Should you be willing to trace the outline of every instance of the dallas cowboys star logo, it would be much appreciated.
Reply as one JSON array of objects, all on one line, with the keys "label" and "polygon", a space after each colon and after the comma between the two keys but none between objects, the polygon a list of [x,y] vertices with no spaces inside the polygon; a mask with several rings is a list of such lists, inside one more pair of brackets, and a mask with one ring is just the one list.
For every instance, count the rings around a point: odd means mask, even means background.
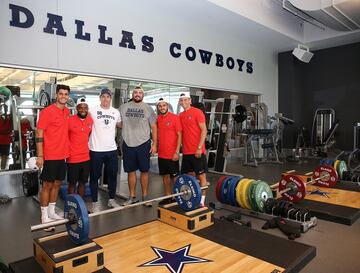
[{"label": "dallas cowboys star logo", "polygon": [[191,244],[188,245],[173,251],[171,251],[155,247],[151,247],[158,257],[155,259],[138,266],[140,267],[155,266],[166,266],[171,273],[181,273],[185,264],[199,263],[212,262],[211,260],[204,259],[197,257],[188,255],[191,245]]},{"label": "dallas cowboys star logo", "polygon": [[330,198],[329,194],[333,194],[335,193],[327,192],[323,191],[318,188],[315,189],[311,191],[307,191],[307,193],[310,195],[320,195],[325,197]]}]

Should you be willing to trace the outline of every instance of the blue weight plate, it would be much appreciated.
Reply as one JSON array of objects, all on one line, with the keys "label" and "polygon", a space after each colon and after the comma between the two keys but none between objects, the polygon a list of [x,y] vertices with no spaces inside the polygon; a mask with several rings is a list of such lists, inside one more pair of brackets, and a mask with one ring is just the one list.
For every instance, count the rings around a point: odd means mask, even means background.
[{"label": "blue weight plate", "polygon": [[230,185],[230,191],[229,189],[230,196],[229,194],[230,204],[233,206],[238,206],[238,204],[236,198],[236,188],[239,182],[243,177],[244,176],[234,176],[231,178],[232,182]]},{"label": "blue weight plate", "polygon": [[176,181],[175,181],[173,189],[173,193],[178,193],[186,191],[189,193],[181,195],[175,197],[178,204],[184,211],[190,211],[198,208],[200,204],[201,200],[202,193],[201,192],[201,188],[196,178],[192,176],[184,174],[177,177]]},{"label": "blue weight plate", "polygon": [[232,199],[233,193],[233,187],[236,182],[236,180],[234,176],[231,176],[229,179],[229,184],[227,192],[227,198],[228,204],[233,205],[233,197]]},{"label": "blue weight plate", "polygon": [[225,178],[223,183],[222,184],[220,191],[222,203],[229,204],[228,196],[228,192],[231,178],[231,176],[227,176],[229,177]]},{"label": "blue weight plate", "polygon": [[64,209],[64,218],[70,220],[66,225],[67,232],[70,238],[75,244],[80,244],[84,242],[88,239],[89,235],[89,223],[88,212],[85,204],[83,200],[79,195],[73,194],[68,194],[65,202]]}]

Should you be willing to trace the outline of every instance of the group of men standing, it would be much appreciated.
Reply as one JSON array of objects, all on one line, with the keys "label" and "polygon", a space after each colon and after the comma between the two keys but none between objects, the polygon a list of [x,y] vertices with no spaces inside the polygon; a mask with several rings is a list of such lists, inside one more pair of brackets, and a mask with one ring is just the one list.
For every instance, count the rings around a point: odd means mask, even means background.
[{"label": "group of men standing", "polygon": [[[181,172],[198,176],[201,187],[207,184],[205,173],[205,140],[207,132],[204,113],[200,110],[191,106],[191,99],[189,93],[182,93],[179,100],[184,110],[179,116],[169,112],[169,105],[165,98],[160,98],[157,103],[158,117],[150,106],[144,102],[144,91],[140,86],[133,89],[131,101],[120,106],[119,110],[111,106],[112,92],[107,88],[102,89],[100,93],[100,104],[89,109],[85,98],[77,99],[77,114],[70,117],[69,109],[65,107],[70,93],[70,88],[65,85],[57,85],[55,103],[41,110],[36,132],[37,154],[37,167],[42,168],[41,177],[43,184],[40,194],[41,218],[42,224],[62,218],[55,213],[55,205],[61,183],[65,179],[66,169],[69,184],[68,193],[74,193],[76,183],[78,183],[77,191],[82,197],[90,172],[90,184],[92,199],[92,212],[99,211],[100,207],[98,200],[98,181],[102,174],[103,165],[106,173],[109,193],[108,207],[114,207],[119,206],[114,198],[116,192],[118,165],[118,154],[116,140],[116,128],[122,128],[122,147],[124,171],[128,173],[129,198],[122,205],[128,205],[140,201],[136,196],[136,171],[140,170],[140,181],[142,192],[142,201],[149,200],[148,191],[150,160],[150,155],[158,153],[159,172],[163,179],[164,191],[166,195],[172,194],[172,184],[180,172],[179,168],[180,148],[182,147],[183,158]],[[200,205],[204,206],[205,198],[204,191]],[[149,201],[145,206],[152,206]]]}]

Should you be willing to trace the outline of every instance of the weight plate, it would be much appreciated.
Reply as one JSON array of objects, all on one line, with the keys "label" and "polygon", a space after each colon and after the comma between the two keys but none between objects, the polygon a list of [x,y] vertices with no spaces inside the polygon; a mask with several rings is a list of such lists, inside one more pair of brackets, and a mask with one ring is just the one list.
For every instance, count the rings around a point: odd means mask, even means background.
[{"label": "weight plate", "polygon": [[238,184],[242,177],[243,176],[233,176],[231,179],[232,181],[230,185],[229,192],[229,196],[230,204],[233,206],[237,206],[236,197],[236,188]]},{"label": "weight plate", "polygon": [[243,207],[243,204],[241,200],[242,192],[242,186],[243,188],[242,184],[247,180],[245,178],[241,178],[243,179],[240,179],[238,184],[237,185],[235,191],[236,189],[236,197],[237,205],[241,207]]},{"label": "weight plate", "polygon": [[248,179],[248,182],[245,183],[244,187],[243,202],[246,209],[251,209],[249,194],[249,189],[252,183],[256,181],[252,179]]},{"label": "weight plate", "polygon": [[[338,180],[338,175],[335,169],[331,166],[325,165],[320,165],[322,166],[317,166],[314,171],[313,177],[311,178],[319,180],[315,181],[315,185],[326,187],[334,187],[336,184]],[[326,177],[322,177],[326,175],[328,176]],[[323,178],[319,179],[317,179],[321,177]]]},{"label": "weight plate", "polygon": [[255,199],[255,187],[261,182],[257,180],[255,181],[253,181],[249,187],[247,197],[248,195],[249,199],[250,206],[253,211],[257,211],[257,208],[255,204],[256,200]]},{"label": "weight plate", "polygon": [[250,193],[255,195],[251,198],[255,201],[254,204],[257,210],[257,211],[264,212],[264,207],[265,203],[268,198],[273,198],[273,196],[272,191],[270,187],[266,182],[260,181],[259,182],[256,186],[255,186],[253,191],[254,192]]},{"label": "weight plate", "polygon": [[340,180],[343,180],[344,178],[344,173],[348,170],[347,167],[346,162],[342,160],[341,160],[338,165],[337,169],[336,169],[338,173]]},{"label": "weight plate", "polygon": [[221,202],[225,204],[229,204],[229,202],[227,198],[228,188],[230,183],[231,177],[232,176],[227,176],[224,180],[221,186],[220,193],[221,198]]},{"label": "weight plate", "polygon": [[338,168],[340,161],[341,160],[336,160],[333,165],[334,169],[338,172]]},{"label": "weight plate", "polygon": [[[290,188],[291,190],[282,193],[282,198],[291,202],[296,203],[303,199],[305,197],[306,193],[306,185],[304,181],[302,179],[295,175],[288,175],[283,177],[279,184],[279,192],[281,192],[285,190]],[[322,165],[321,167],[325,166],[328,167],[326,165]]]},{"label": "weight plate", "polygon": [[173,189],[173,193],[179,193],[186,190],[189,193],[181,195],[175,197],[176,200],[179,206],[185,211],[190,211],[198,208],[200,204],[202,195],[200,186],[196,178],[192,176],[185,174],[177,177],[176,181],[175,181]]},{"label": "weight plate", "polygon": [[237,201],[240,207],[245,208],[244,201],[243,203],[244,190],[244,186],[247,182],[249,179],[244,178],[242,179],[241,179],[239,184],[238,185],[236,194],[237,196]]},{"label": "weight plate", "polygon": [[218,181],[216,187],[216,197],[219,202],[221,202],[221,200],[220,189],[223,182],[227,176],[221,176]]},{"label": "weight plate", "polygon": [[69,236],[72,241],[76,244],[80,244],[84,242],[88,239],[89,235],[89,223],[88,212],[85,204],[83,200],[79,195],[73,194],[68,194],[65,202],[64,209],[64,218],[70,220],[66,224],[66,228]]}]

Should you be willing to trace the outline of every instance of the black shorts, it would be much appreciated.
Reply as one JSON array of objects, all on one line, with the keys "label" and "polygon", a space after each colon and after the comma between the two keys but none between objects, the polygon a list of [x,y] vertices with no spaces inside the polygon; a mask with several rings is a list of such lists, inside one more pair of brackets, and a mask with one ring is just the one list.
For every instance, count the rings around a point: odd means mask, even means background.
[{"label": "black shorts", "polygon": [[148,172],[150,168],[150,157],[151,141],[149,140],[144,143],[136,147],[132,147],[128,146],[127,145],[124,140],[122,148],[123,148],[123,161],[124,171],[128,173],[133,172],[137,170],[140,170],[140,172]]},{"label": "black shorts", "polygon": [[41,180],[50,182],[54,182],[55,180],[62,181],[65,179],[66,175],[66,165],[65,160],[45,160],[44,163],[42,171],[40,177]]},{"label": "black shorts", "polygon": [[77,163],[67,163],[67,178],[68,182],[72,184],[76,184],[77,182],[82,183],[87,183],[89,178],[90,168],[90,160],[86,161]]},{"label": "black shorts", "polygon": [[173,178],[179,175],[179,161],[174,161],[170,159],[158,158],[159,174],[162,175],[170,175],[171,178]]},{"label": "black shorts", "polygon": [[9,155],[10,149],[10,144],[0,144],[0,155]]},{"label": "black shorts", "polygon": [[200,158],[196,158],[194,154],[189,154],[191,155],[183,155],[181,170],[181,173],[184,174],[195,172],[196,175],[199,175],[206,172],[206,158],[205,154],[202,154]]}]

